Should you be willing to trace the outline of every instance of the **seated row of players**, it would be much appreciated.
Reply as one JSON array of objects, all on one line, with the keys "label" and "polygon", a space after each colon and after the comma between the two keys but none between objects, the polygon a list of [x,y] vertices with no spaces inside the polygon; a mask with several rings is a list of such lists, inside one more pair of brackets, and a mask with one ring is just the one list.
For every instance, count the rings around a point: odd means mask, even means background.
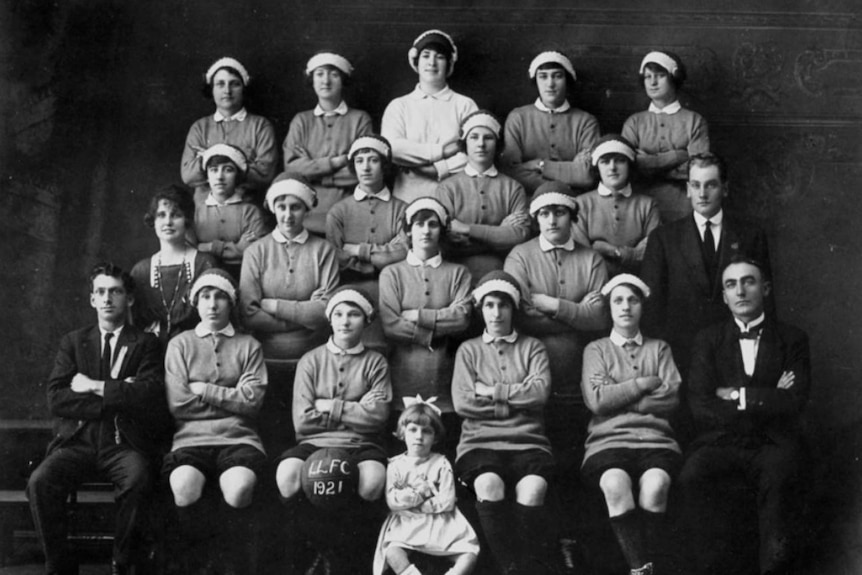
[{"label": "seated row of players", "polygon": [[[391,193],[405,202],[433,194],[439,184],[464,171],[467,161],[460,139],[464,120],[479,109],[473,100],[454,91],[447,85],[460,54],[451,36],[439,30],[428,30],[415,38],[407,57],[419,81],[411,93],[391,101],[383,114],[380,133],[391,143],[393,160],[397,168]],[[593,115],[572,106],[568,98],[575,86],[576,72],[570,60],[558,51],[538,53],[529,66],[528,75],[538,92],[536,103],[511,110],[505,123],[505,150],[498,143],[497,152],[502,154],[499,167],[521,185],[529,199],[541,184],[551,181],[563,182],[579,192],[591,190],[597,182],[589,157],[600,136],[599,124]],[[284,171],[305,176],[317,192],[319,201],[308,218],[307,229],[320,236],[326,231],[326,213],[341,199],[352,192],[357,182],[347,153],[355,139],[372,134],[372,120],[366,112],[348,107],[342,93],[353,77],[354,67],[342,55],[324,51],[311,57],[304,72],[318,99],[315,108],[295,115],[282,146]],[[640,83],[650,100],[649,110],[636,113],[626,120],[621,133],[636,151],[636,163],[639,174],[635,189],[655,199],[664,222],[673,221],[691,211],[685,196],[685,163],[693,155],[710,151],[707,123],[700,115],[679,105],[678,92],[687,78],[682,61],[672,53],[653,51],[644,56],[639,68]],[[263,117],[248,113],[244,105],[251,78],[244,65],[232,58],[220,58],[206,71],[204,94],[215,101],[216,112],[195,122],[188,133],[182,160],[182,180],[196,189],[197,204],[205,201],[207,190],[207,169],[201,159],[205,151],[216,144],[232,144],[248,157],[248,176],[240,192],[259,199],[278,171],[278,151],[273,125]]]},{"label": "seated row of players", "polygon": [[[125,322],[134,300],[134,280],[116,267],[104,264],[92,270],[90,301],[99,325],[72,332],[63,339],[48,386],[49,408],[60,418],[57,438],[27,486],[34,519],[45,548],[48,574],[69,572],[62,511],[69,491],[95,469],[106,474],[116,486],[118,505],[113,572],[126,573],[136,523],[151,490],[150,462],[164,424],[165,396],[174,422],[173,446],[163,462],[191,556],[209,548],[200,541],[214,524],[222,531],[217,550],[232,549],[254,519],[245,515],[266,457],[255,424],[268,382],[261,347],[254,337],[237,332],[230,318],[237,301],[237,285],[224,270],[208,269],[196,279],[190,295],[202,321],[169,342],[163,370],[157,338]],[[663,545],[665,514],[670,483],[679,476],[695,535],[699,530],[697,498],[712,489],[714,478],[742,469],[758,491],[762,573],[780,573],[791,556],[800,453],[799,415],[808,397],[810,369],[806,334],[764,314],[770,285],[761,263],[737,256],[722,270],[722,295],[733,317],[699,333],[689,380],[689,401],[699,432],[684,466],[668,417],[678,405],[681,379],[668,344],[642,335],[639,324],[651,289],[636,276],[621,273],[602,287],[613,326],[610,335],[587,345],[580,386],[592,414],[581,475],[604,493],[612,528],[633,574],[653,574],[656,547]],[[445,457],[430,454],[446,429],[434,400],[407,400],[397,428],[408,449],[387,468],[383,439],[392,393],[386,358],[362,344],[363,332],[374,316],[375,304],[363,289],[345,286],[335,291],[325,307],[332,334],[327,343],[302,356],[294,383],[293,415],[298,444],[280,456],[275,482],[296,523],[324,549],[328,568],[338,573],[356,572],[355,535],[343,525],[348,516],[359,525],[377,524],[373,502],[384,494],[392,511],[379,536],[373,572],[417,573],[413,551],[453,558],[451,573],[471,573],[479,550],[475,532],[455,508],[453,473]],[[540,340],[517,332],[515,314],[524,301],[519,282],[506,272],[493,271],[480,281],[471,296],[486,326],[482,335],[464,342],[457,350],[451,386],[454,409],[462,422],[454,473],[475,492],[477,516],[490,552],[502,573],[553,572],[550,544],[553,525],[545,500],[555,463],[542,420],[553,388],[547,350]],[[305,461],[323,448],[345,448],[340,458],[358,470],[358,494],[363,502],[352,516],[326,508],[310,510],[308,500],[325,493],[300,492]],[[200,501],[206,481],[217,481],[225,503],[221,522],[203,521]],[[248,558],[225,557],[241,573]]]}]

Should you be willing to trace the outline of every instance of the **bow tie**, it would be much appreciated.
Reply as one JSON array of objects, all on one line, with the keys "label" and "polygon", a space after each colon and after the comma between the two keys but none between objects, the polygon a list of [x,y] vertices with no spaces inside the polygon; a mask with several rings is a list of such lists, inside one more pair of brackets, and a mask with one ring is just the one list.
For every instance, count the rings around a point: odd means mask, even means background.
[{"label": "bow tie", "polygon": [[750,339],[751,340],[756,340],[761,332],[763,326],[759,325],[751,328],[746,332],[740,330],[738,336],[740,340]]}]

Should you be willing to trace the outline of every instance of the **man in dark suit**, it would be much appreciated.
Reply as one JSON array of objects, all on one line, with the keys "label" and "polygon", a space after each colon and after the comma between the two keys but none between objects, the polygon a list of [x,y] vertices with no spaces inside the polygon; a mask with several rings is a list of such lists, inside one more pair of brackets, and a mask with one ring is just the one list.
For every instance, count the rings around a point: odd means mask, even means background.
[{"label": "man in dark suit", "polygon": [[[703,328],[729,317],[727,307],[723,304],[720,272],[735,255],[742,254],[762,262],[768,274],[769,262],[766,236],[760,228],[725,213],[721,206],[728,193],[726,165],[716,154],[706,153],[692,156],[689,162],[687,192],[693,206],[693,214],[656,229],[649,237],[641,271],[642,278],[651,289],[650,305],[645,308],[644,329],[649,335],[663,339],[671,345],[676,364],[683,375],[687,374],[692,339]],[[769,299],[767,305],[768,311],[774,307]]]},{"label": "man in dark suit", "polygon": [[99,474],[114,483],[117,509],[112,567],[113,573],[125,573],[129,571],[130,550],[143,501],[152,485],[152,456],[159,439],[164,436],[167,413],[161,352],[156,338],[126,323],[130,306],[134,303],[134,284],[130,275],[110,264],[100,264],[93,268],[90,278],[90,304],[96,311],[98,324],[68,333],[62,340],[48,384],[48,403],[51,413],[56,417],[55,434],[46,458],[31,475],[27,488],[32,515],[45,552],[47,574],[61,574],[73,571],[66,545],[65,503],[70,491],[83,481]]},{"label": "man in dark suit", "polygon": [[[702,330],[695,339],[689,381],[689,401],[697,431],[690,453],[679,478],[688,511],[697,513],[697,503],[704,494],[720,489],[720,480],[733,474],[742,478],[757,494],[761,573],[784,573],[790,558],[798,508],[799,474],[803,457],[800,418],[810,390],[810,363],[808,337],[803,331],[766,316],[764,306],[770,285],[762,264],[737,256],[722,273],[723,298],[734,317]],[[692,528],[702,525],[704,517],[692,522]]]}]

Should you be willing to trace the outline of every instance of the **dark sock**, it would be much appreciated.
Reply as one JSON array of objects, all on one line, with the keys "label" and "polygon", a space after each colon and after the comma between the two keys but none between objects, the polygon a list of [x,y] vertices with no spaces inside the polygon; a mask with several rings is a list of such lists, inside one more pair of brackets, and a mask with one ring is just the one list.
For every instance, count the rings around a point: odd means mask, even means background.
[{"label": "dark sock", "polygon": [[514,572],[518,559],[518,551],[515,545],[512,530],[512,518],[510,502],[504,501],[476,501],[476,509],[484,536],[493,555],[503,574]]},{"label": "dark sock", "polygon": [[210,550],[215,533],[213,527],[216,523],[212,507],[214,502],[204,498],[189,506],[177,507],[177,514],[180,536],[176,546],[176,553],[185,559],[190,570],[200,569],[206,564],[210,554]]},{"label": "dark sock", "polygon": [[634,569],[642,567],[647,561],[645,550],[645,545],[641,521],[638,513],[636,509],[632,509],[618,516],[610,517],[610,522],[623,554],[630,568]]},{"label": "dark sock", "polygon": [[515,523],[520,544],[521,568],[523,572],[535,574],[550,572],[554,563],[550,557],[552,522],[546,506],[527,506],[515,503],[514,508]]},{"label": "dark sock", "polygon": [[653,512],[643,509],[639,509],[643,519],[643,526],[645,534],[647,554],[648,560],[654,562],[665,558],[665,547],[668,536],[668,532],[665,512]]}]

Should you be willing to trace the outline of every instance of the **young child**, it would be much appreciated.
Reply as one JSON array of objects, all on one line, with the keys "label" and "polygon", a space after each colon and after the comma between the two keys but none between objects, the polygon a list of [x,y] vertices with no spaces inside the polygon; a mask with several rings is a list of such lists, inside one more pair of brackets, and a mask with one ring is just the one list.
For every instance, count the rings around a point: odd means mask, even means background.
[{"label": "young child", "polygon": [[592,164],[601,179],[597,189],[576,198],[579,216],[572,230],[572,235],[576,242],[592,248],[605,258],[610,278],[622,272],[637,273],[644,256],[648,236],[660,223],[658,207],[652,198],[633,192],[630,184],[635,168],[635,150],[629,142],[618,135],[610,134],[602,137],[592,153]]},{"label": "young child", "polygon": [[233,278],[239,278],[244,251],[253,242],[267,234],[267,229],[261,209],[257,206],[243,201],[236,190],[245,182],[248,169],[248,163],[244,153],[238,148],[229,144],[216,144],[205,151],[202,158],[210,189],[205,201],[197,205],[195,211],[195,230],[199,252],[212,253]]},{"label": "young child", "polygon": [[679,402],[678,395],[681,379],[668,344],[660,340],[644,337],[639,330],[643,304],[651,291],[637,276],[620,274],[609,281],[600,292],[607,298],[613,326],[610,336],[592,342],[585,348],[581,383],[585,400],[594,415],[589,426],[582,472],[586,483],[601,488],[606,502],[610,522],[632,575],[652,575],[657,549],[667,536],[664,521],[671,481],[680,471],[682,457],[668,418]]},{"label": "young child", "polygon": [[397,575],[420,575],[420,570],[410,561],[409,552],[414,551],[430,555],[450,557],[454,563],[446,575],[462,575],[471,573],[476,563],[479,547],[476,533],[457,507],[453,470],[445,456],[430,450],[442,439],[445,432],[441,418],[441,411],[434,403],[434,397],[424,401],[421,396],[403,399],[405,408],[399,417],[397,435],[407,446],[406,452],[389,460],[386,485],[386,501],[392,511],[381,529],[374,561],[374,575],[382,575],[387,565]]}]

